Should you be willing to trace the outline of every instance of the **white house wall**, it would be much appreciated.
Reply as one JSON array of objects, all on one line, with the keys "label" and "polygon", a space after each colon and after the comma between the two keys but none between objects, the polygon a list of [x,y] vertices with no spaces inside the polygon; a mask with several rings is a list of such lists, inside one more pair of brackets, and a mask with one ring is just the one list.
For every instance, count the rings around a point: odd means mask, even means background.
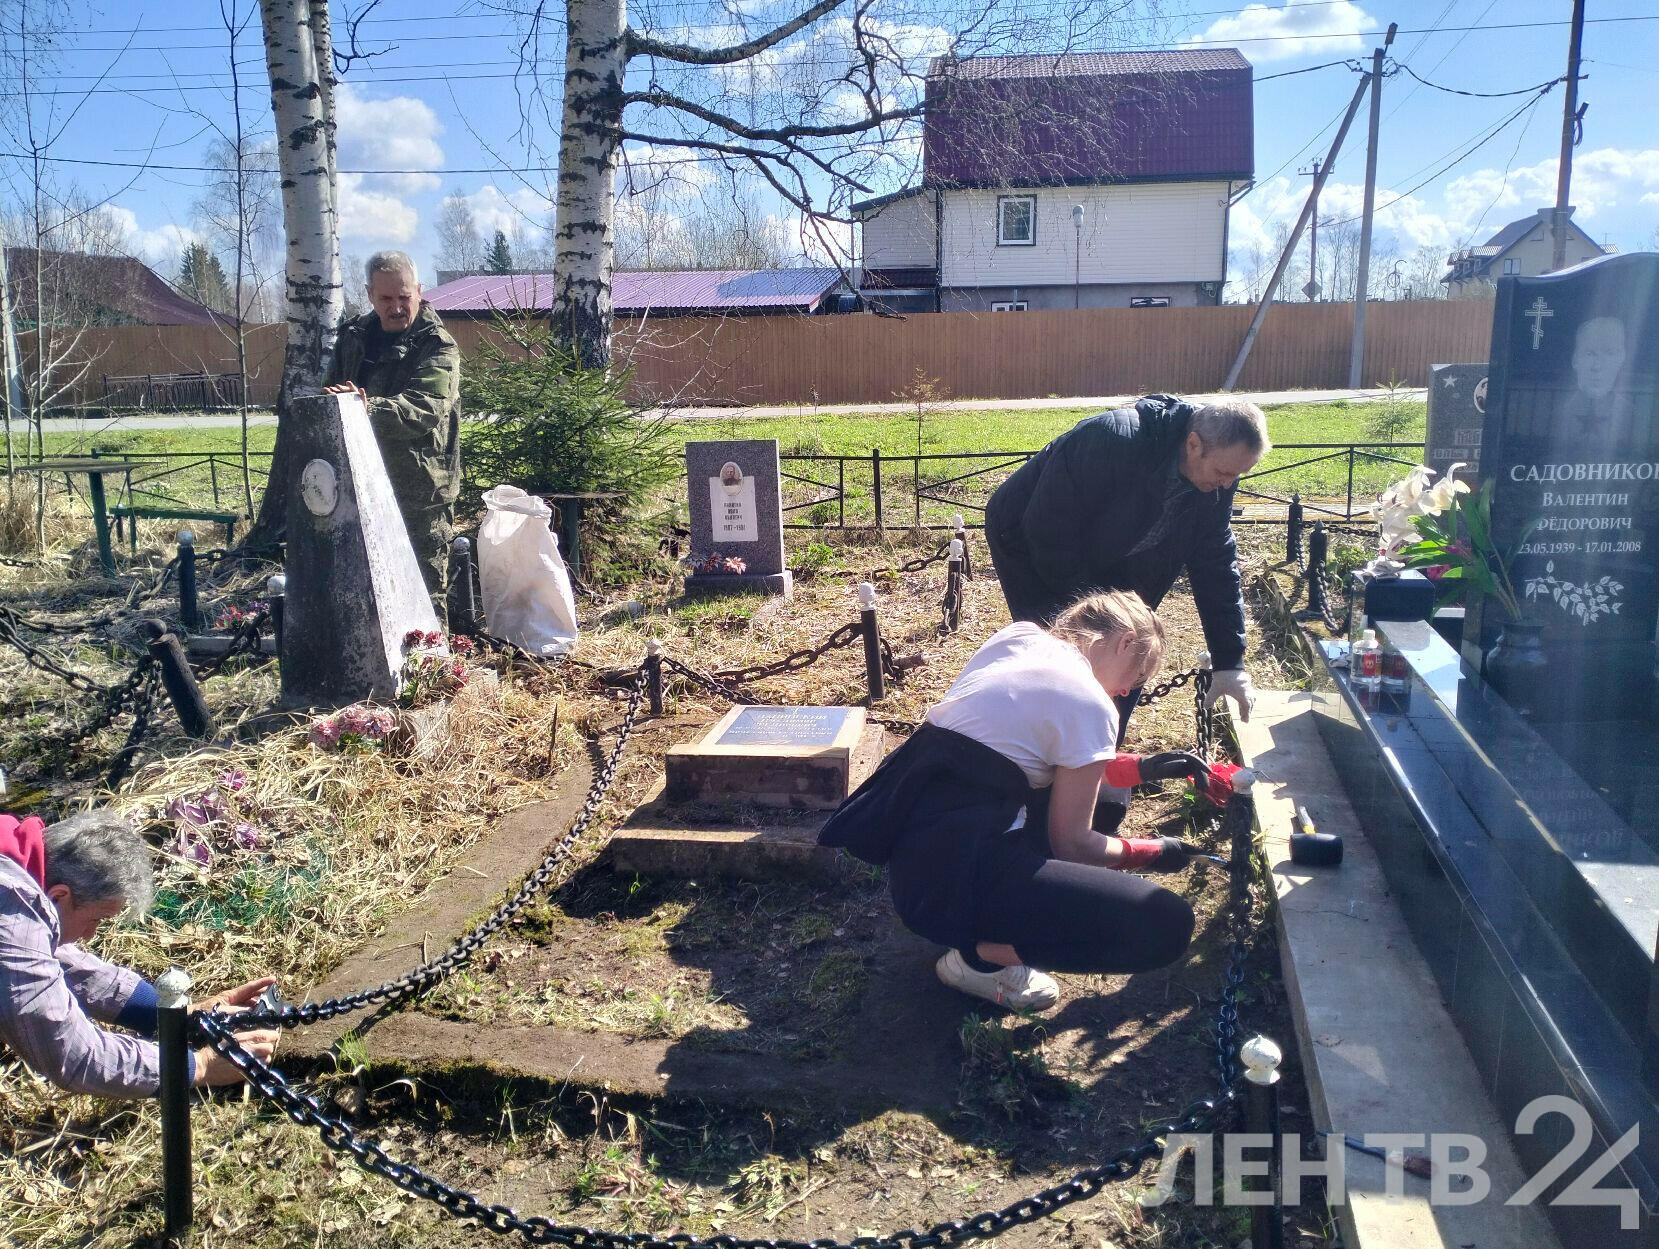
[{"label": "white house wall", "polygon": [[[1223,240],[1228,184],[1207,182],[996,190],[947,191],[944,204],[942,285],[946,287],[1064,285],[1073,284],[1219,282],[1223,276]],[[997,198],[1011,193],[1036,196],[1035,242],[1028,246],[997,245]],[[1074,204],[1084,205],[1080,264],[1072,210]],[[866,256],[866,266],[878,267],[876,260]]]},{"label": "white house wall", "polygon": [[930,191],[894,201],[863,222],[863,266],[868,269],[916,268],[932,269],[935,264],[935,216],[934,193]]}]

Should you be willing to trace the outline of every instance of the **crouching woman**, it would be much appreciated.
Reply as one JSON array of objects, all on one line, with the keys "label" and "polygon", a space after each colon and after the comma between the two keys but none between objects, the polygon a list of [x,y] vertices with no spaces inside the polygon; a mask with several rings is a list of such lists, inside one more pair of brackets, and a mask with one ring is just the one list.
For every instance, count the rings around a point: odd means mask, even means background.
[{"label": "crouching woman", "polygon": [[1124,839],[1095,830],[1105,762],[1114,758],[1119,725],[1113,698],[1148,682],[1161,662],[1164,636],[1155,615],[1131,592],[1089,594],[1061,612],[1049,628],[1021,621],[999,631],[981,647],[924,722],[828,820],[819,841],[887,868],[895,909],[907,928],[948,948],[936,969],[945,984],[1012,1009],[1043,1010],[1058,1001],[1059,987],[1049,972],[1100,974],[1148,971],[1179,959],[1191,940],[1195,917],[1184,899],[1124,869],[1172,870],[1186,866],[1189,847],[1173,838]]}]

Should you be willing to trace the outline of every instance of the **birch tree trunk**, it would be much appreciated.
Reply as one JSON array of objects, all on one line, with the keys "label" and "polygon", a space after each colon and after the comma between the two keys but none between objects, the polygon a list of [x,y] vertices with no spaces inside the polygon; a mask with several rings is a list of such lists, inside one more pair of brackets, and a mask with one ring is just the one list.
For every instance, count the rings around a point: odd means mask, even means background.
[{"label": "birch tree trunk", "polygon": [[553,337],[574,350],[582,365],[601,368],[609,366],[612,317],[611,281],[613,264],[614,184],[622,138],[623,82],[628,56],[625,0],[567,0],[567,51],[555,235],[555,278],[550,320]]},{"label": "birch tree trunk", "polygon": [[257,520],[244,543],[250,549],[271,545],[284,534],[288,479],[293,471],[289,403],[292,397],[319,389],[327,373],[343,306],[339,264],[332,47],[326,0],[259,0],[270,83],[286,242],[285,287],[286,346],[277,406],[278,430],[269,479]]}]

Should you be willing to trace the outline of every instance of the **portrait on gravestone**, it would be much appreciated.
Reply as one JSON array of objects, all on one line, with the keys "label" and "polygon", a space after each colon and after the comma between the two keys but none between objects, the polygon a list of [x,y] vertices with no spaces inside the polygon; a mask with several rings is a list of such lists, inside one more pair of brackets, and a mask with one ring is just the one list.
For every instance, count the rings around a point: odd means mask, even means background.
[{"label": "portrait on gravestone", "polygon": [[[1629,254],[1602,258],[1557,274],[1501,281],[1495,313],[1482,477],[1493,484],[1492,523],[1497,549],[1514,551],[1510,574],[1524,613],[1539,623],[1561,690],[1555,706],[1561,718],[1627,715],[1652,692],[1659,596],[1659,254]],[[1470,641],[1481,653],[1493,646],[1505,622],[1490,599],[1469,604],[1479,627]]]},{"label": "portrait on gravestone", "polygon": [[755,483],[753,477],[746,477],[737,462],[729,461],[722,466],[719,476],[709,481],[714,540],[718,542],[754,543],[759,539],[756,510]]}]

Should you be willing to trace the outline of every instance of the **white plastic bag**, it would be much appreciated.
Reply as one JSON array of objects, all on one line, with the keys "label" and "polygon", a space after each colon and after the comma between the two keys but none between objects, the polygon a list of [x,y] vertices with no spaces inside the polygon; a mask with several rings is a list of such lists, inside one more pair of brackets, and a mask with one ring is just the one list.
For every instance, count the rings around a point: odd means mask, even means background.
[{"label": "white plastic bag", "polygon": [[548,656],[565,652],[574,644],[578,631],[575,604],[569,575],[550,525],[552,510],[547,503],[515,486],[500,485],[482,495],[487,511],[478,535],[478,557],[482,608],[489,632],[535,655]]}]

